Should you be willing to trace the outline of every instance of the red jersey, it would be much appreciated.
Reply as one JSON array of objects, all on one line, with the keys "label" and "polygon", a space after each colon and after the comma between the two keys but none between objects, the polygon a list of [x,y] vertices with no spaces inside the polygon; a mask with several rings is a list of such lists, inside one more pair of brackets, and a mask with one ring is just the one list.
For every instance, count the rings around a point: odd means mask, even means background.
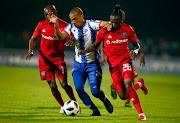
[{"label": "red jersey", "polygon": [[121,24],[121,28],[115,31],[111,30],[111,31],[106,30],[108,29],[103,28],[100,30],[96,38],[97,38],[97,42],[101,42],[104,41],[104,49],[103,47],[105,54],[106,54],[108,63],[110,67],[116,67],[117,65],[125,60],[130,58],[131,56],[130,54],[128,45],[129,41],[134,42],[137,40],[137,37],[133,28],[133,27],[130,26],[125,24]]},{"label": "red jersey", "polygon": [[[65,39],[60,41],[58,41],[57,37],[56,39],[55,33],[54,24],[50,24],[48,20],[46,19],[44,20],[39,22],[33,34],[34,36],[39,37],[41,36],[41,41],[39,49],[39,55],[45,56],[43,57],[49,59],[50,59],[58,57],[62,57],[62,60],[64,60],[64,55],[65,47],[64,42],[65,44]],[[58,19],[58,20],[60,31],[63,31],[64,29],[68,24],[68,23],[60,19]]]}]

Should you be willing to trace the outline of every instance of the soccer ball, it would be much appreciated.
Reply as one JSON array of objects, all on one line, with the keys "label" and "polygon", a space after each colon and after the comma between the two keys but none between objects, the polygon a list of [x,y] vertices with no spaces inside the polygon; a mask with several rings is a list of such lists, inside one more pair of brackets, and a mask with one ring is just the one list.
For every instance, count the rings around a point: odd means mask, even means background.
[{"label": "soccer ball", "polygon": [[65,102],[63,107],[63,111],[65,115],[70,116],[75,116],[80,113],[80,107],[77,101],[72,100],[68,100],[70,101]]}]

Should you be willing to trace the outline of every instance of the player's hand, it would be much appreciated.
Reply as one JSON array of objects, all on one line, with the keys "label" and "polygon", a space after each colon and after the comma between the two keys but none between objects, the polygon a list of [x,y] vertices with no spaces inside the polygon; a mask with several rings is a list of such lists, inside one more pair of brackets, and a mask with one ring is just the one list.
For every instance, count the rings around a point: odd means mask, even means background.
[{"label": "player's hand", "polygon": [[74,46],[75,41],[74,37],[71,36],[70,40],[66,41],[64,45],[67,46]]},{"label": "player's hand", "polygon": [[78,52],[78,56],[86,53],[85,50],[81,50],[81,48]]},{"label": "player's hand", "polygon": [[47,17],[50,21],[51,22],[54,24],[58,23],[58,17],[53,14],[53,12],[49,12],[47,16]]},{"label": "player's hand", "polygon": [[131,52],[130,52],[133,59],[134,60],[136,61],[137,57],[137,55],[132,49]]},{"label": "player's hand", "polygon": [[26,56],[26,60],[30,60],[31,58],[32,56],[33,58],[33,53],[28,53]]},{"label": "player's hand", "polygon": [[140,54],[140,66],[144,67],[145,65],[145,61],[144,54]]},{"label": "player's hand", "polygon": [[110,23],[107,24],[103,27],[106,28],[109,32],[112,28],[112,24]]},{"label": "player's hand", "polygon": [[64,45],[67,46],[74,46],[74,41],[70,39],[71,40],[66,41]]}]

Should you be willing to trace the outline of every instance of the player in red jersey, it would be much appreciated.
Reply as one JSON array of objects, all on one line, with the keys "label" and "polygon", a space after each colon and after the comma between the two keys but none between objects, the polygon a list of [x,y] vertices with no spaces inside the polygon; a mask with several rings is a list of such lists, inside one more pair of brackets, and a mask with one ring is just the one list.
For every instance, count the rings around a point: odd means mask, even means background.
[{"label": "player in red jersey", "polygon": [[[73,91],[72,87],[68,84],[67,79],[67,69],[66,64],[64,60],[65,52],[64,54],[65,48],[65,39],[60,41],[56,38],[55,33],[54,24],[50,22],[48,18],[50,12],[50,14],[58,15],[56,9],[54,5],[49,5],[44,8],[44,10],[45,20],[39,22],[29,42],[29,49],[28,53],[26,57],[26,60],[30,60],[33,55],[33,50],[35,46],[36,40],[41,36],[41,40],[39,50],[39,65],[41,80],[46,80],[48,83],[51,89],[53,95],[60,105],[62,107],[64,104],[63,100],[59,91],[56,83],[55,76],[56,75],[62,87],[66,92],[70,98],[72,100],[76,100]],[[68,24],[68,23],[58,18],[59,28],[62,31]],[[61,107],[60,112],[60,113],[64,113]]]},{"label": "player in red jersey", "polygon": [[[107,61],[109,65],[109,70],[111,74],[113,81],[113,83],[119,96],[123,101],[129,97],[130,97],[136,109],[139,114],[139,120],[147,120],[146,116],[145,115],[142,110],[139,98],[137,93],[136,92],[136,88],[140,88],[139,83],[137,86],[136,83],[133,87],[133,84],[134,78],[138,76],[135,69],[134,68],[132,60],[137,58],[137,55],[140,49],[141,48],[138,40],[134,30],[131,26],[124,24],[120,23],[122,22],[122,14],[121,10],[120,5],[116,5],[116,6],[112,13],[110,17],[110,21],[112,26],[112,28],[109,32],[106,28],[101,29],[98,34],[96,38],[97,38],[97,41],[88,48],[84,50],[79,50],[78,54],[82,54],[93,51],[94,50],[99,47],[99,46],[103,40],[104,44],[104,51],[107,57]],[[128,46],[129,40],[135,47],[135,49],[132,54],[132,58],[131,57]],[[141,89],[147,93],[147,89],[144,84],[143,80],[141,81],[140,81]]]},{"label": "player in red jersey", "polygon": [[[142,48],[141,47],[139,53],[140,51],[140,66],[144,67],[145,66],[145,62],[144,55]],[[114,99],[118,98],[117,97],[117,95],[115,87],[113,84],[113,82],[110,87],[111,87],[111,95],[113,98]],[[137,85],[137,88],[134,89],[138,89],[139,85],[141,88],[141,81],[143,81],[143,79],[141,78],[139,78],[135,86],[136,87]],[[132,109],[132,106],[130,104],[130,98],[127,98],[126,100],[125,107],[131,107]],[[122,9],[120,10],[122,14],[122,23],[124,23],[125,19],[125,13]],[[102,59],[103,65],[105,61],[104,62],[105,59],[103,55],[102,53]],[[146,93],[147,95],[148,91],[143,91],[145,95]]]}]

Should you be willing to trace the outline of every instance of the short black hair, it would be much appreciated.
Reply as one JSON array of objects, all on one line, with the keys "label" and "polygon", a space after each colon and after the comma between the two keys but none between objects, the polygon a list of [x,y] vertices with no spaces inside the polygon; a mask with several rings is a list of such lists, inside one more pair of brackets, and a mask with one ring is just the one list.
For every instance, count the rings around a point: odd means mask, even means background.
[{"label": "short black hair", "polygon": [[115,7],[112,12],[111,15],[112,16],[120,16],[121,20],[122,18],[122,12],[121,7],[118,3],[116,6],[115,4]]}]

